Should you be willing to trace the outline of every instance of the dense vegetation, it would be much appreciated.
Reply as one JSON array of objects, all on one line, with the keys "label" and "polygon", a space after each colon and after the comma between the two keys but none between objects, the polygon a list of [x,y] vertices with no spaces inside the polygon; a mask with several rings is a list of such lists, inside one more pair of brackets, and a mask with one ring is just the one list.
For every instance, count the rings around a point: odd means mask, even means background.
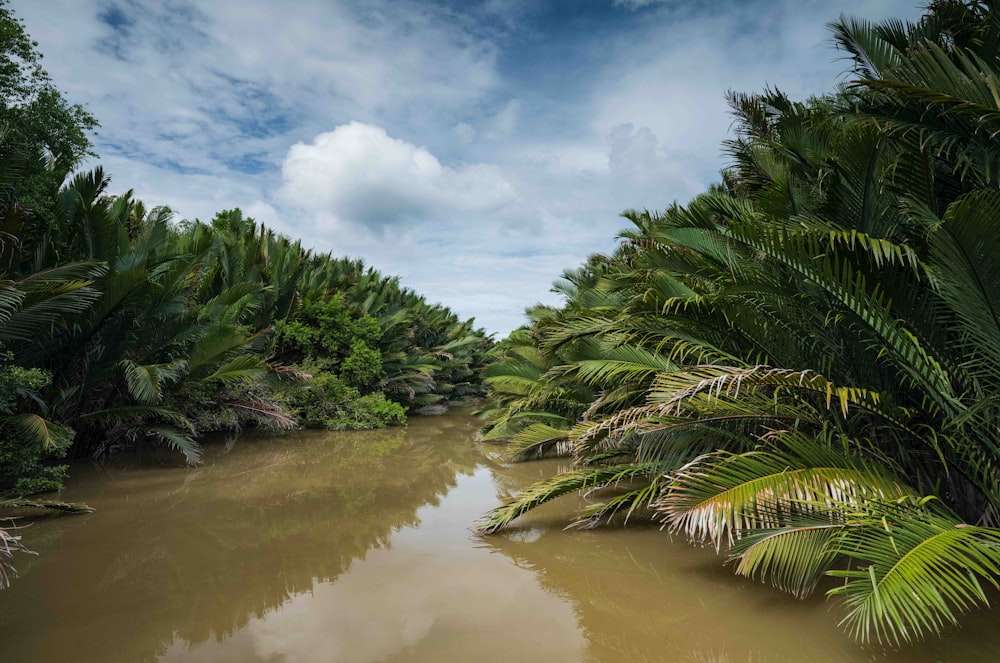
[{"label": "dense vegetation", "polygon": [[1000,582],[1000,232],[1000,9],[993,2],[932,2],[919,23],[891,20],[878,24],[845,17],[831,26],[837,44],[853,65],[851,78],[834,93],[797,103],[777,90],[728,96],[736,122],[722,181],[684,206],[674,205],[662,213],[627,212],[631,224],[613,255],[595,255],[556,285],[566,304],[529,310],[531,322],[497,346],[485,375],[492,392],[485,437],[510,440],[515,459],[570,455],[574,468],[534,485],[484,518],[482,531],[497,531],[539,504],[581,490],[592,500],[575,525],[586,526],[651,509],[667,530],[725,552],[737,574],[761,579],[802,598],[821,585],[843,606],[842,626],[860,641],[897,645],[942,632],[967,610],[986,603],[988,590]]},{"label": "dense vegetation", "polygon": [[[335,429],[374,428],[403,423],[408,410],[479,395],[478,369],[491,342],[479,328],[358,261],[315,253],[229,209],[208,222],[175,222],[167,207],[148,207],[131,194],[108,195],[109,177],[99,168],[67,177],[91,150],[87,133],[97,122],[82,107],[68,104],[39,65],[40,56],[18,20],[0,2],[0,507],[45,504],[23,499],[30,494],[59,490],[66,476],[65,456],[98,456],[162,443],[175,449],[193,464],[199,461],[198,437],[213,431],[237,432],[249,426],[280,430],[302,425]],[[7,583],[12,552],[22,545],[10,529],[0,532],[0,588]]]}]

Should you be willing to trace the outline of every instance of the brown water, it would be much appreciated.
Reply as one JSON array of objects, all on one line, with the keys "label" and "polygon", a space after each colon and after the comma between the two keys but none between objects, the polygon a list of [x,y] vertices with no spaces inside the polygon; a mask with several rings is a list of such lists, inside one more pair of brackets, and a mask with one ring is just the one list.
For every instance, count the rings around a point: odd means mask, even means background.
[{"label": "brown water", "polygon": [[480,539],[468,529],[475,519],[509,493],[557,469],[554,461],[508,467],[495,461],[495,449],[472,442],[477,422],[461,414],[413,420],[406,429],[361,433],[305,432],[277,439],[240,440],[228,451],[221,445],[208,449],[204,466],[190,470],[161,455],[102,469],[77,467],[64,499],[85,501],[98,509],[94,514],[38,521],[23,533],[38,557],[19,556],[20,579],[0,596],[0,662],[256,662],[281,663],[450,662],[673,661],[699,663],[993,662],[1000,660],[999,612],[979,611],[959,631],[919,649],[889,654],[856,646],[837,629],[838,608],[819,597],[805,602],[734,577],[711,552],[674,542],[653,527],[572,532],[561,530],[576,503],[550,504],[511,533]]}]

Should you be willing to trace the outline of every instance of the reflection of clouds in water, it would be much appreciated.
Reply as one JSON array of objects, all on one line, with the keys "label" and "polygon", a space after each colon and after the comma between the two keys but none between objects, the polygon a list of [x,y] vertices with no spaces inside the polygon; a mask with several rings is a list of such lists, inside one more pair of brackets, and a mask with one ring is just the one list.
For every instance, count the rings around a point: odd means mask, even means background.
[{"label": "reflection of clouds in water", "polygon": [[537,576],[513,565],[467,529],[469,523],[496,502],[491,471],[480,466],[473,474],[458,477],[456,488],[437,505],[425,505],[416,512],[420,527],[405,528],[392,534],[392,548],[370,550],[334,582],[316,584],[312,592],[297,595],[278,609],[251,620],[243,630],[224,641],[206,641],[190,647],[176,639],[160,662],[207,663],[261,661],[288,663],[358,663],[402,661],[410,662],[544,660],[550,663],[581,661],[585,645],[572,606],[540,586]]},{"label": "reflection of clouds in water", "polygon": [[[436,661],[458,649],[467,653],[489,644],[487,656],[496,655],[507,658],[545,653],[546,660],[580,660],[582,642],[573,613],[565,603],[541,590],[533,576],[510,566],[498,566],[490,555],[473,555],[473,559],[446,562],[435,558],[376,550],[333,584],[319,585],[311,595],[301,595],[279,610],[249,624],[247,631],[258,659],[302,663],[324,662],[363,663],[385,660],[405,653],[405,660]],[[531,633],[533,641],[517,641],[517,633]],[[545,621],[545,629],[539,629],[539,621]]]},{"label": "reflection of clouds in water", "polygon": [[398,650],[416,643],[426,636],[438,617],[434,607],[439,601],[435,586],[423,588],[414,587],[411,577],[402,582],[401,570],[384,551],[373,551],[365,562],[356,565],[352,571],[334,584],[320,585],[309,595],[301,595],[281,610],[251,624],[248,630],[258,656],[265,661],[278,656],[288,663],[308,663],[312,661],[336,661],[346,663],[358,663],[381,660]]}]

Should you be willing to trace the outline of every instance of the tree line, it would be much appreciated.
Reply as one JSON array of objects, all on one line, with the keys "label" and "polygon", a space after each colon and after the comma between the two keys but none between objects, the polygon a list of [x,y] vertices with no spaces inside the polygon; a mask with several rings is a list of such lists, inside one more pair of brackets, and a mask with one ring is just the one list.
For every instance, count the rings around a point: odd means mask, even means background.
[{"label": "tree line", "polygon": [[566,272],[554,288],[566,298],[563,306],[529,308],[530,322],[497,345],[483,376],[491,391],[484,437],[508,441],[514,460],[566,455],[572,467],[532,486],[482,519],[482,532],[497,532],[528,511],[557,497],[584,491],[590,500],[573,525],[585,527],[650,513],[666,530],[722,552],[734,571],[804,598],[820,587],[841,606],[840,624],[858,641],[897,646],[948,630],[967,610],[984,604],[1000,579],[1000,188],[1000,7],[991,1],[933,1],[917,22],[844,18],[830,25],[836,45],[852,66],[846,80],[831,93],[797,102],[776,88],[753,94],[729,92],[734,125],[720,182],[685,205],[675,204],[661,212],[628,211],[617,249]]}]

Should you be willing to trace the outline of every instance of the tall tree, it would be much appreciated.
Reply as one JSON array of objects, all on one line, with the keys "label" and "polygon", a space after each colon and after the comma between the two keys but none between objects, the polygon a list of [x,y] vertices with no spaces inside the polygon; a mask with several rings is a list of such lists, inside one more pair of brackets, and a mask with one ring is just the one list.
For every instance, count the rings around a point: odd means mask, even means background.
[{"label": "tall tree", "polygon": [[7,200],[3,216],[3,230],[13,237],[18,237],[24,222],[29,224],[52,218],[55,212],[55,193],[68,175],[85,157],[95,155],[89,133],[99,125],[95,117],[80,104],[70,103],[55,85],[42,65],[42,55],[26,31],[23,22],[12,13],[6,0],[0,0],[0,133],[5,159],[28,153],[33,158],[21,159],[22,171],[16,182],[16,197]]}]

